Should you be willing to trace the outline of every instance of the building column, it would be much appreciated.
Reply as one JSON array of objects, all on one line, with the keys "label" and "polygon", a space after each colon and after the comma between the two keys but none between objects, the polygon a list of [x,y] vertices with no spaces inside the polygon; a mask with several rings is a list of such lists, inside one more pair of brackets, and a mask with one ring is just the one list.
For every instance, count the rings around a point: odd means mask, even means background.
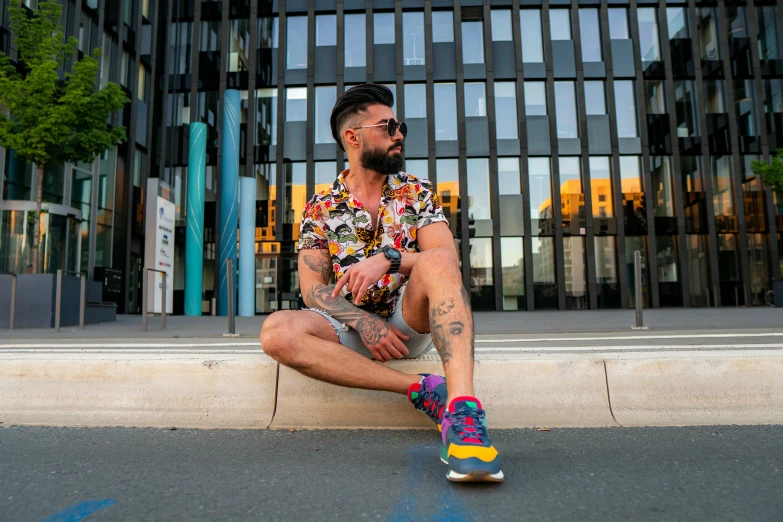
[{"label": "building column", "polygon": [[188,162],[186,247],[185,254],[185,300],[184,307],[186,316],[202,316],[203,264],[204,214],[205,188],[206,131],[206,124],[199,122],[191,122],[190,127],[190,137]]},{"label": "building column", "polygon": [[[218,315],[224,316],[228,314],[228,277],[227,262],[230,257],[236,270],[238,199],[239,136],[239,114],[241,98],[240,91],[231,89],[224,91],[223,102],[221,138],[222,148],[220,183],[219,259]],[[238,281],[234,277],[234,291]],[[236,300],[236,290],[233,296]]]},{"label": "building column", "polygon": [[240,230],[239,267],[239,293],[238,316],[247,317],[255,315],[255,304],[254,300],[255,284],[255,238],[256,182],[255,177],[243,177],[239,179],[240,193],[240,219],[239,224]]}]

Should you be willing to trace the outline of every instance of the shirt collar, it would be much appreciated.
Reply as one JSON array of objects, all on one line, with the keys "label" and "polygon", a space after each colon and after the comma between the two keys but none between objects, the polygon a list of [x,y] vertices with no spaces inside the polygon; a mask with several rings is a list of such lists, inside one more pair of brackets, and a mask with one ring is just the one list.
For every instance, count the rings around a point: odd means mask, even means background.
[{"label": "shirt collar", "polygon": [[[340,201],[347,193],[350,199],[352,199],[358,203],[358,202],[350,192],[345,184],[345,176],[350,170],[346,169],[340,173],[333,188],[333,197]],[[380,207],[383,208],[387,206],[392,200],[394,192],[391,187],[393,180],[394,174],[387,175],[387,180],[382,192]]]}]

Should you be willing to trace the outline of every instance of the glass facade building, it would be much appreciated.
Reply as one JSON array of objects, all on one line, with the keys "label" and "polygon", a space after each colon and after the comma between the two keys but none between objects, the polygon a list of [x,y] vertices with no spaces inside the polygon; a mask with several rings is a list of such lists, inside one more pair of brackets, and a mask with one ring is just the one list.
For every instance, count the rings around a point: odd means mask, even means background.
[{"label": "glass facade building", "polygon": [[[329,115],[339,93],[360,82],[382,83],[394,91],[396,116],[408,124],[404,170],[434,182],[450,222],[475,310],[593,309],[633,307],[633,254],[642,251],[644,302],[649,307],[688,307],[760,305],[783,269],[783,203],[750,172],[750,161],[768,159],[783,143],[783,1],[621,0],[280,0],[144,1],[66,0],[64,15],[67,31],[79,38],[81,50],[99,46],[105,51],[100,81],[115,81],[126,87],[134,100],[116,121],[129,127],[129,141],[90,164],[52,168],[45,178],[44,197],[61,206],[63,215],[50,213],[47,239],[53,244],[47,263],[90,272],[104,266],[123,270],[126,311],[138,312],[136,291],[143,252],[142,217],[144,179],[158,176],[174,186],[177,197],[175,304],[181,308],[184,279],[184,236],[189,122],[207,124],[204,303],[214,294],[221,154],[220,102],[226,89],[240,90],[240,175],[256,179],[256,313],[297,307],[296,244],[302,209],[311,195],[331,183],[348,162],[330,134]],[[24,216],[8,209],[34,194],[32,169],[14,160],[12,151],[1,151],[0,270],[19,269],[10,258],[23,255]],[[0,43],[10,50],[6,29]]]}]

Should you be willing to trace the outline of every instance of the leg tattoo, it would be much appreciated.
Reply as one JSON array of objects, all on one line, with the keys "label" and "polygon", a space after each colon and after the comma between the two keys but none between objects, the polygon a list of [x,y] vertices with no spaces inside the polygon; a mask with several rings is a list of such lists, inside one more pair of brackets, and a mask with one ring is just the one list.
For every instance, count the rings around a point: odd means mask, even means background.
[{"label": "leg tattoo", "polygon": [[[458,313],[459,309],[455,310],[455,302],[454,298],[448,298],[431,307],[429,315],[430,323],[430,329],[434,344],[444,364],[449,362],[453,354],[453,344],[461,339],[465,329],[465,324],[461,321]],[[461,290],[465,313],[472,325],[472,320],[470,316],[469,296],[463,286]],[[470,345],[471,343],[471,358],[473,358],[474,352],[474,342],[471,334]]]}]

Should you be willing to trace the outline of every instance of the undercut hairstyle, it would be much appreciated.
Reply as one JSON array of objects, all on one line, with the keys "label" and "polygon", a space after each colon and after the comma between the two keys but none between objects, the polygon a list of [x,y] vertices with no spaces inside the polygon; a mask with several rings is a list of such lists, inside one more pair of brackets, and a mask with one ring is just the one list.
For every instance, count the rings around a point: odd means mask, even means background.
[{"label": "undercut hairstyle", "polygon": [[330,119],[331,133],[342,150],[345,151],[342,134],[346,124],[361,113],[367,110],[368,105],[381,104],[391,108],[394,103],[394,97],[390,89],[382,85],[376,84],[362,84],[350,88],[338,98],[333,108]]}]

